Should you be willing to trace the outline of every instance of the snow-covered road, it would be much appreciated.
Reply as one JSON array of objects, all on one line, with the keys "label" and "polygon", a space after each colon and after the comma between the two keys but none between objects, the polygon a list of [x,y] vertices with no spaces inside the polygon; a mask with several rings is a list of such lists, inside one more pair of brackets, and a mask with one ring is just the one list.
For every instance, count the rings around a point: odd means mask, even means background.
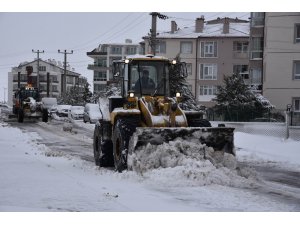
[{"label": "snow-covered road", "polygon": [[[92,139],[93,125],[76,122],[72,133],[63,131],[63,121],[51,121],[47,123],[26,123],[22,124],[14,123],[8,124],[2,123],[0,129],[1,154],[0,177],[1,181],[0,204],[0,211],[115,211],[134,211],[196,211],[200,212],[213,211],[217,212],[224,211],[300,211],[300,193],[299,182],[293,181],[299,174],[299,164],[296,159],[289,164],[273,156],[277,154],[263,152],[259,154],[260,148],[248,144],[242,140],[254,141],[257,137],[241,133],[236,134],[237,153],[240,166],[238,172],[222,168],[216,169],[206,162],[197,169],[191,166],[161,169],[147,171],[142,175],[132,171],[126,171],[121,174],[105,168],[100,169],[94,166],[92,152]],[[279,182],[275,174],[283,173],[282,177],[285,177],[287,171],[292,177],[286,182]],[[261,136],[273,146],[276,139],[268,140]],[[288,154],[295,154],[295,150],[291,149]],[[250,152],[251,148],[255,148],[255,152]],[[288,143],[292,149],[293,143]],[[294,159],[300,158],[296,155]]]}]

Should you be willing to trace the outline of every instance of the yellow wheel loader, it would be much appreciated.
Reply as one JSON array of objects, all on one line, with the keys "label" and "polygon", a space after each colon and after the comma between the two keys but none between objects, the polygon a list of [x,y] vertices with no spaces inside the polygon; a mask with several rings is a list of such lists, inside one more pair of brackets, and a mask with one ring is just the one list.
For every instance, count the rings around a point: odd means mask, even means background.
[{"label": "yellow wheel loader", "polygon": [[209,121],[203,119],[203,112],[199,111],[185,111],[180,108],[179,104],[181,100],[181,93],[177,92],[175,96],[170,96],[169,84],[170,70],[176,65],[176,61],[161,57],[150,55],[137,55],[133,56],[128,56],[125,60],[114,61],[114,72],[115,76],[121,83],[121,96],[114,96],[109,98],[107,104],[99,103],[102,117],[96,124],[94,132],[94,144],[93,142],[95,164],[99,166],[114,166],[116,170],[120,172],[127,168],[127,162],[128,154],[132,154],[142,148],[149,143],[153,145],[159,145],[173,140],[179,137],[189,140],[196,137],[200,144],[205,144],[215,150],[229,153],[235,155],[233,143],[233,132],[234,128],[218,127],[211,127]]}]

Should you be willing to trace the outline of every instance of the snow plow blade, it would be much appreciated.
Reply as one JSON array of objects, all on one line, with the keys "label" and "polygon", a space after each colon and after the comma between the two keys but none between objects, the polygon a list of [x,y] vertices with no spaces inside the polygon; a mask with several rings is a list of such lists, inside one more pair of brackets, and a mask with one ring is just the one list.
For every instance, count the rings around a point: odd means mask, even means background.
[{"label": "snow plow blade", "polygon": [[179,138],[190,141],[199,141],[199,143],[204,144],[209,147],[211,147],[216,151],[220,151],[225,152],[231,154],[235,156],[234,143],[234,128],[220,127],[206,127],[184,128],[146,128],[138,127],[133,135],[129,145],[129,154],[132,152],[138,151],[149,143],[153,145],[160,145],[164,143],[167,143],[176,139]]}]

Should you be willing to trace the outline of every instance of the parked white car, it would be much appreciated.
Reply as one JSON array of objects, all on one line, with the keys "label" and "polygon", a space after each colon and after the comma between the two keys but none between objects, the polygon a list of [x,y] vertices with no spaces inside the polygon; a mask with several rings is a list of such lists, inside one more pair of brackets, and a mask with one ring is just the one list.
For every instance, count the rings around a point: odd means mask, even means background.
[{"label": "parked white car", "polygon": [[68,117],[68,114],[71,107],[71,105],[59,105],[57,106],[57,110],[56,114],[60,117]]},{"label": "parked white car", "polygon": [[0,113],[7,114],[13,113],[12,112],[12,107],[6,104],[2,103],[0,103]]},{"label": "parked white car", "polygon": [[71,120],[72,119],[76,120],[83,119],[84,109],[84,107],[82,106],[71,106],[70,110],[69,111],[68,116]]},{"label": "parked white car", "polygon": [[85,105],[84,112],[83,120],[86,124],[86,122],[95,123],[102,117],[100,112],[99,105],[97,104],[88,103]]}]

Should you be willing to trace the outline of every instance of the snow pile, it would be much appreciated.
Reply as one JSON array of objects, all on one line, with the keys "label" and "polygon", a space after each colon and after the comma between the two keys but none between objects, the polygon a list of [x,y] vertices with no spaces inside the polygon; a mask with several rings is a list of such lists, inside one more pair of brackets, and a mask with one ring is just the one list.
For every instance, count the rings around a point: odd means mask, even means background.
[{"label": "snow pile", "polygon": [[173,141],[159,145],[153,145],[149,144],[140,150],[128,156],[128,167],[151,182],[159,183],[165,186],[202,186],[214,184],[239,187],[248,187],[256,183],[258,179],[255,172],[251,171],[251,169],[242,169],[236,168],[236,160],[234,156],[230,154],[214,151],[213,148],[194,142],[186,141],[178,138]]},{"label": "snow pile", "polygon": [[108,120],[110,120],[109,105],[109,101],[107,97],[100,97],[99,100],[99,107],[104,120],[110,121]]}]

